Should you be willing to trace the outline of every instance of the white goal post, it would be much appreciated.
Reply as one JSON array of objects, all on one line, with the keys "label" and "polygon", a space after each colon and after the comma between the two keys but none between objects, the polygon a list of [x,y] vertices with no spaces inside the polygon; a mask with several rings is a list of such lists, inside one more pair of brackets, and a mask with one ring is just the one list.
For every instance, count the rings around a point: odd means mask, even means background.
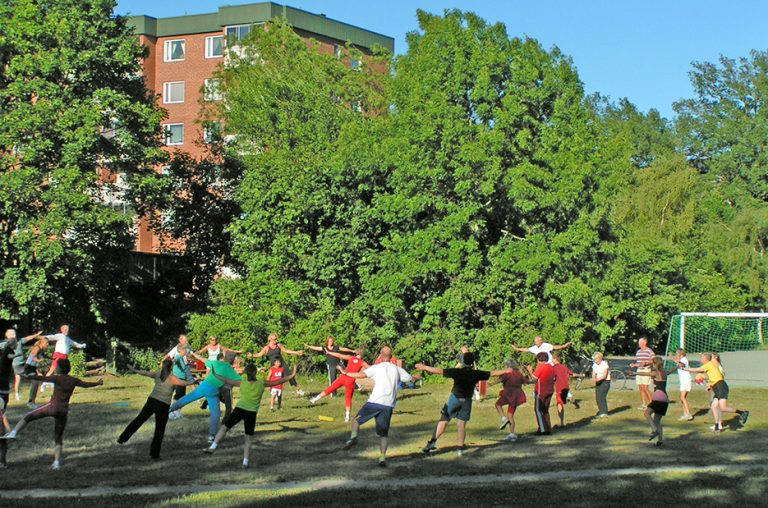
[{"label": "white goal post", "polygon": [[723,318],[736,318],[755,319],[756,333],[760,344],[764,344],[764,336],[763,321],[768,319],[768,313],[756,313],[714,312],[682,312],[680,315],[680,325],[679,338],[681,348],[685,348],[685,331],[686,317],[700,317]]}]

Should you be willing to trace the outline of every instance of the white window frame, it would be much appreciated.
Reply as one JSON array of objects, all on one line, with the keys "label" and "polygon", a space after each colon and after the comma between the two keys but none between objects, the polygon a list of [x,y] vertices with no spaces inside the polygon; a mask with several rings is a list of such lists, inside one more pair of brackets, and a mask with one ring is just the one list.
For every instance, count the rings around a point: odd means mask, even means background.
[{"label": "white window frame", "polygon": [[218,134],[221,138],[222,132],[222,126],[220,122],[205,122],[203,125],[203,144],[209,144],[213,143],[213,139],[211,139],[211,126],[216,125],[218,129]]},{"label": "white window frame", "polygon": [[[224,57],[226,41],[226,35],[216,35],[214,36],[207,36],[205,40],[205,59],[223,58]],[[222,53],[219,55],[213,55],[213,39],[221,38],[221,49]]]},{"label": "white window frame", "polygon": [[[184,103],[185,95],[185,81],[174,81],[170,82],[163,82],[163,104],[173,104]],[[181,83],[181,100],[171,100],[171,85],[177,85]]]},{"label": "white window frame", "polygon": [[[164,41],[164,62],[176,62],[185,60],[186,52],[186,48],[185,39],[171,39]],[[172,50],[172,44],[179,41],[182,45],[182,50],[183,54],[182,58],[176,59],[171,58]]]},{"label": "white window frame", "polygon": [[[170,123],[168,124],[163,124],[163,141],[165,146],[178,146],[183,145],[184,141],[184,123]],[[170,127],[181,126],[181,141],[173,143],[169,142],[170,137],[168,134],[170,131]]]},{"label": "white window frame", "polygon": [[334,44],[333,47],[333,53],[335,58],[337,59],[341,59],[342,55],[342,46],[338,44]]},{"label": "white window frame", "polygon": [[[203,100],[207,102],[211,102],[220,101],[223,99],[223,95],[221,91],[221,78],[208,78],[204,80],[203,93]],[[210,87],[213,83],[214,87]]]},{"label": "white window frame", "polygon": [[363,63],[362,58],[352,58],[349,65],[350,69],[356,71],[361,71],[362,69]]},{"label": "white window frame", "polygon": [[[246,24],[241,24],[231,25],[225,26],[224,31],[225,42],[228,46],[229,44],[228,31],[233,28],[237,28],[238,29],[244,27],[249,27],[249,33],[254,28],[255,24],[244,23]],[[233,45],[237,45],[243,38],[239,34],[236,39],[233,43]]]}]

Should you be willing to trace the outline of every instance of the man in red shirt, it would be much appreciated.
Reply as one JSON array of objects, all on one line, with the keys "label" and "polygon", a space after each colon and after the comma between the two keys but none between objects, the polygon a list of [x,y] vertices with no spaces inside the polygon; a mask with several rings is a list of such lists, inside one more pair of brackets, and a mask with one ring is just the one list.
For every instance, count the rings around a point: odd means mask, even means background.
[{"label": "man in red shirt", "polygon": [[564,418],[564,406],[568,399],[570,385],[569,384],[569,379],[574,373],[565,365],[561,363],[560,353],[556,352],[552,352],[552,357],[554,365],[553,366],[555,377],[555,394],[560,428],[565,427]]},{"label": "man in red shirt", "polygon": [[542,352],[537,354],[537,367],[535,370],[529,365],[528,370],[535,385],[534,395],[535,403],[534,405],[538,428],[536,435],[551,435],[551,423],[549,413],[549,408],[552,396],[555,390],[555,374],[554,367],[548,363],[549,357],[547,353]]}]

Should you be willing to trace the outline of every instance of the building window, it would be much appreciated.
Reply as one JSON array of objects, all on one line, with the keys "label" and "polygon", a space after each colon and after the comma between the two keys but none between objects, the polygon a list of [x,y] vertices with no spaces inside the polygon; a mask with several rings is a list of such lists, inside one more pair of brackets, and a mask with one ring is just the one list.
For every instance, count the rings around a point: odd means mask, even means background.
[{"label": "building window", "polygon": [[185,58],[185,41],[182,39],[178,40],[166,40],[164,43],[164,62],[183,61]]},{"label": "building window", "polygon": [[183,145],[184,128],[184,124],[164,124],[163,127],[164,141],[165,145],[171,146],[176,145]]},{"label": "building window", "polygon": [[220,122],[209,122],[203,122],[203,139],[204,143],[208,144],[220,141],[222,140],[222,128]]},{"label": "building window", "polygon": [[176,103],[184,103],[184,84],[183,80],[178,82],[165,82],[163,85],[163,103],[167,104]]},{"label": "building window", "polygon": [[221,85],[221,80],[216,78],[211,78],[209,79],[205,79],[204,84],[204,91],[203,95],[205,101],[218,101],[222,100]]},{"label": "building window", "polygon": [[342,46],[335,44],[333,47],[334,54],[335,58],[340,59],[342,55]]},{"label": "building window", "polygon": [[245,25],[241,25],[229,26],[225,28],[225,32],[227,44],[232,45],[236,44],[247,37],[251,30],[251,24],[247,24]]},{"label": "building window", "polygon": [[350,60],[350,68],[353,70],[357,70],[357,71],[361,70],[362,66],[362,60],[358,58],[354,58]]},{"label": "building window", "polygon": [[224,53],[224,36],[210,36],[205,38],[205,58],[216,58],[223,57]]}]

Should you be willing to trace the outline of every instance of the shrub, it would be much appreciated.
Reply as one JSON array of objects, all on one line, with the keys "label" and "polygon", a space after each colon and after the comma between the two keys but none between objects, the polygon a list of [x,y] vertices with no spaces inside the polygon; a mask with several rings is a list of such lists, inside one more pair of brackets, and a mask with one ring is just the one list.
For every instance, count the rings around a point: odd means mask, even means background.
[{"label": "shrub", "polygon": [[129,348],[128,365],[141,370],[153,371],[158,369],[165,353],[156,351],[150,348]]}]

